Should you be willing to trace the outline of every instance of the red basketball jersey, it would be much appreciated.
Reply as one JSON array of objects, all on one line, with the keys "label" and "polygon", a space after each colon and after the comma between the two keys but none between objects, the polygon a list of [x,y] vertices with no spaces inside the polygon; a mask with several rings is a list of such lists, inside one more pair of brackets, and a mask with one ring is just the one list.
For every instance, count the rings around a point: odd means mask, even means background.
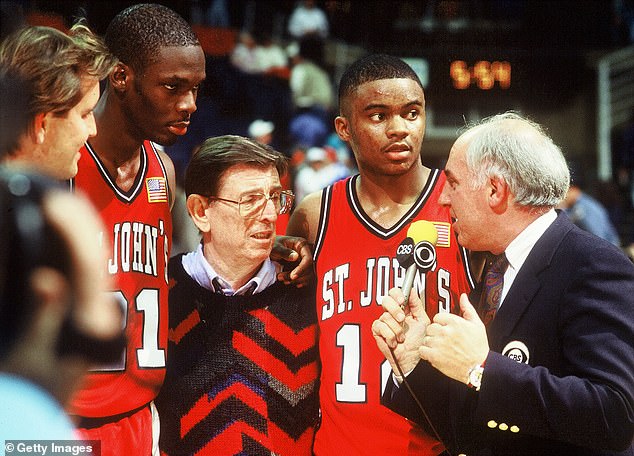
[{"label": "red basketball jersey", "polygon": [[316,435],[314,450],[316,455],[354,454],[409,455],[438,454],[439,443],[419,427],[380,404],[381,395],[391,374],[391,367],[378,348],[372,334],[371,325],[383,312],[381,303],[391,287],[403,285],[405,272],[396,259],[397,246],[406,238],[408,228],[413,221],[426,220],[435,224],[439,235],[436,247],[438,265],[426,275],[418,271],[413,285],[418,292],[424,285],[427,311],[431,318],[438,312],[455,312],[459,307],[459,294],[471,290],[473,282],[466,260],[466,253],[458,244],[452,231],[449,210],[439,205],[438,200],[446,177],[438,170],[434,169],[416,202],[400,221],[390,228],[381,228],[362,210],[355,188],[356,176],[334,184],[323,191],[320,221],[315,244],[315,260],[318,284],[316,304],[320,330],[319,348],[322,365],[320,395],[322,422]]},{"label": "red basketball jersey", "polygon": [[109,258],[104,270],[113,276],[116,288],[113,292],[121,304],[126,317],[127,348],[120,361],[112,365],[95,367],[86,378],[83,388],[73,398],[71,410],[73,414],[88,417],[103,417],[129,412],[153,400],[161,387],[165,373],[168,330],[168,310],[167,263],[169,258],[172,230],[167,175],[158,153],[151,142],[145,141],[141,149],[140,168],[132,188],[126,192],[120,190],[88,143],[82,150],[78,173],[73,185],[88,196],[101,215],[106,231],[100,241],[109,246]]}]

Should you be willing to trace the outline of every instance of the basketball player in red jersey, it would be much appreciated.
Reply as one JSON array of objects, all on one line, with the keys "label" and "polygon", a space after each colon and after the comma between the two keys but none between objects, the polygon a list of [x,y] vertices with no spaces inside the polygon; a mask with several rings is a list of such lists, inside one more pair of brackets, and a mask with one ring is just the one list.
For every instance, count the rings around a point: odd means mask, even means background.
[{"label": "basketball player in red jersey", "polygon": [[79,426],[85,438],[101,441],[102,455],[141,455],[158,454],[158,438],[159,422],[153,402],[165,376],[168,322],[167,313],[168,282],[166,268],[170,253],[172,228],[170,211],[175,180],[173,163],[155,144],[170,145],[187,132],[190,117],[195,110],[199,85],[205,78],[205,55],[195,35],[185,20],[169,8],[156,4],[137,4],[119,13],[108,26],[105,36],[107,47],[120,61],[109,76],[107,86],[95,109],[97,135],[88,142],[82,151],[74,186],[88,195],[98,209],[106,227],[102,240],[111,249],[106,271],[115,277],[118,286],[113,292],[119,300],[126,315],[127,348],[119,363],[97,367],[86,379],[84,388],[74,397],[71,412],[77,416]]},{"label": "basketball player in red jersey", "polygon": [[78,426],[86,439],[101,440],[102,455],[150,454],[158,452],[158,418],[152,402],[159,390],[165,374],[167,339],[167,263],[170,254],[172,189],[175,188],[175,172],[171,159],[153,143],[169,145],[186,133],[191,114],[195,111],[198,87],[205,78],[205,57],[197,38],[185,20],[167,7],[141,4],[133,6],[121,12],[112,20],[105,34],[105,41],[110,50],[120,61],[109,76],[107,86],[95,109],[97,135],[88,141],[82,151],[74,186],[88,195],[98,210],[105,224],[104,242],[111,249],[106,271],[115,277],[116,287],[113,291],[127,316],[126,327],[128,346],[119,363],[98,367],[88,376],[82,389],[73,399],[71,412],[78,416]]},{"label": "basketball player in red jersey", "polygon": [[340,114],[334,122],[339,136],[350,144],[358,164],[359,174],[306,197],[292,214],[287,233],[304,237],[313,245],[317,279],[317,309],[320,331],[319,350],[322,364],[320,398],[322,421],[315,438],[314,453],[319,456],[339,454],[343,450],[352,455],[383,454],[439,455],[443,450],[442,444],[417,426],[380,405],[381,394],[392,371],[373,339],[371,325],[382,313],[381,302],[392,286],[403,286],[405,271],[396,260],[396,251],[413,220],[427,220],[435,224],[439,237],[436,247],[438,265],[426,275],[418,271],[413,289],[424,294],[428,315],[459,310],[459,294],[472,290],[473,283],[466,259],[466,253],[457,243],[452,231],[449,211],[437,203],[446,177],[441,171],[427,168],[422,163],[420,153],[425,130],[425,100],[421,82],[413,70],[401,60],[387,55],[371,55],[354,63],[342,76],[339,92]]}]

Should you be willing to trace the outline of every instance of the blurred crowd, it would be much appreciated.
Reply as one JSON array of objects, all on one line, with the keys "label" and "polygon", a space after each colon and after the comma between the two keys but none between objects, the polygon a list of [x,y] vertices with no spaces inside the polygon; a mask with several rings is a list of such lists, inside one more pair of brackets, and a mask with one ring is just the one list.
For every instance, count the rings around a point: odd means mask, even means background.
[{"label": "blurred crowd", "polygon": [[[183,173],[192,153],[205,138],[229,133],[252,137],[277,149],[289,157],[291,166],[284,185],[296,192],[298,204],[306,193],[319,189],[356,172],[355,159],[347,144],[340,140],[334,130],[333,121],[337,114],[337,83],[331,58],[326,58],[327,44],[335,40],[372,45],[388,32],[394,34],[409,20],[420,19],[435,30],[459,23],[471,24],[499,20],[510,18],[526,22],[536,14],[534,7],[524,1],[479,2],[432,0],[421,2],[399,2],[396,8],[385,8],[390,2],[378,1],[367,5],[352,1],[278,0],[180,0],[169,4],[188,19],[196,31],[213,30],[214,34],[207,38],[207,76],[198,100],[198,112],[192,118],[189,134],[165,149],[175,163],[178,184],[182,185]],[[595,234],[610,233],[606,238],[623,246],[634,256],[634,198],[632,191],[634,154],[631,150],[631,128],[614,136],[614,181],[597,185],[584,178],[576,188],[583,192],[583,199],[572,193],[565,204],[569,214],[581,220],[589,211],[580,209],[582,203],[591,197],[606,215],[585,223]],[[3,36],[22,21],[43,21],[61,28],[82,10],[98,32],[113,14],[132,2],[121,0],[110,2],[61,1],[52,6],[49,2],[2,0]],[[605,46],[617,47],[634,43],[634,1],[614,0],[610,3],[608,32],[596,33],[601,23],[587,33]],[[374,21],[381,17],[390,25],[371,32],[357,27],[370,18]],[[278,229],[283,232],[285,225],[282,219]],[[593,8],[588,3],[578,8]]]}]

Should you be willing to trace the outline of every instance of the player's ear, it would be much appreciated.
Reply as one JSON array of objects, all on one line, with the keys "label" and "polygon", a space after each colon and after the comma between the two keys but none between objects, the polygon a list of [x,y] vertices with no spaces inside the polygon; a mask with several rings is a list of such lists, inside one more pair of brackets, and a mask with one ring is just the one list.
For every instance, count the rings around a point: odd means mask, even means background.
[{"label": "player's ear", "polygon": [[113,88],[118,91],[124,91],[129,81],[131,71],[129,67],[123,63],[119,62],[109,76],[110,82]]},{"label": "player's ear", "polygon": [[338,135],[342,140],[346,142],[350,140],[349,123],[347,118],[342,116],[337,116],[334,122],[336,131]]},{"label": "player's ear", "polygon": [[208,216],[206,210],[209,205],[207,197],[197,194],[192,194],[187,197],[186,204],[188,212],[193,222],[199,230],[204,233],[209,231],[211,226],[211,221]]}]

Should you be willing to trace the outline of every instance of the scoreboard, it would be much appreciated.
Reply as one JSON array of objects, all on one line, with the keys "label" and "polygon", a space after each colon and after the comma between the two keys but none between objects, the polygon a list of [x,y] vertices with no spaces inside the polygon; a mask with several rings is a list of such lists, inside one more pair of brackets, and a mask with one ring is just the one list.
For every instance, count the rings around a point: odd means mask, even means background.
[{"label": "scoreboard", "polygon": [[501,90],[507,90],[511,87],[512,77],[512,66],[510,62],[505,60],[501,61],[494,61],[480,60],[471,65],[467,62],[463,60],[454,60],[449,63],[449,74],[453,87],[458,90],[466,90],[473,86],[483,90],[492,90],[497,84]]},{"label": "scoreboard", "polygon": [[589,71],[583,57],[574,52],[541,50],[529,51],[479,48],[432,51],[426,55],[406,58],[407,62],[424,61],[424,65],[419,64],[413,68],[426,68],[422,79],[429,108],[433,109],[435,118],[445,125],[461,124],[464,117],[471,113],[484,116],[509,110],[522,110],[546,112],[560,109],[568,103],[582,90]]}]

